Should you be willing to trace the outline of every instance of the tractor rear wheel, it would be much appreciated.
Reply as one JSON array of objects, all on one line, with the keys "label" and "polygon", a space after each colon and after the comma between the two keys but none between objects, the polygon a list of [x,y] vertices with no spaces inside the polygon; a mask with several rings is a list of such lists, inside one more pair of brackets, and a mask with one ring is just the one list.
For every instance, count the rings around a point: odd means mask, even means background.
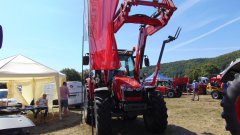
[{"label": "tractor rear wheel", "polygon": [[95,119],[96,131],[97,135],[110,135],[112,134],[111,121],[111,105],[110,92],[106,91],[97,91],[99,92],[95,92]]},{"label": "tractor rear wheel", "polygon": [[163,97],[160,95],[154,94],[150,95],[148,103],[148,108],[144,114],[143,116],[145,125],[147,129],[148,130],[153,133],[163,133],[167,127],[168,122],[167,119],[168,115],[167,114],[166,102],[165,102]]},{"label": "tractor rear wheel", "polygon": [[232,135],[239,135],[240,133],[240,97],[240,75],[238,74],[236,74],[235,77],[235,79],[231,82],[230,83],[227,90],[223,92],[223,99],[221,103],[222,108],[223,106],[222,118],[224,118],[226,122],[226,130],[230,131]]},{"label": "tractor rear wheel", "polygon": [[175,97],[175,93],[174,90],[168,90],[167,95],[168,98],[174,98]]}]

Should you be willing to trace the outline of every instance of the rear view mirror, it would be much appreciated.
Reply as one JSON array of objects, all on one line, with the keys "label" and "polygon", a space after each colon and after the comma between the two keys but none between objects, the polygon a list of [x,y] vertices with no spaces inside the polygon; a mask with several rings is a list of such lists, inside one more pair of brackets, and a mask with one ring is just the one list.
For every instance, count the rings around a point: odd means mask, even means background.
[{"label": "rear view mirror", "polygon": [[3,37],[3,32],[1,24],[0,26],[0,49],[2,47]]},{"label": "rear view mirror", "polygon": [[148,58],[147,55],[144,59],[145,66],[148,67],[150,66],[150,63]]},{"label": "rear view mirror", "polygon": [[83,65],[88,65],[89,63],[89,56],[85,55],[84,57],[83,55]]}]

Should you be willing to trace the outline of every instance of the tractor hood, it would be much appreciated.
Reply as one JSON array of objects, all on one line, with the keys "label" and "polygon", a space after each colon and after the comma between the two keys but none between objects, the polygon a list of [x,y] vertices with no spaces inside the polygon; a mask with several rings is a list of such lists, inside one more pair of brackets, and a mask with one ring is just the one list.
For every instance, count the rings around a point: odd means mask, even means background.
[{"label": "tractor hood", "polygon": [[124,86],[129,87],[133,89],[137,89],[141,87],[141,84],[139,82],[132,78],[124,76],[116,76],[115,79],[116,83],[120,85],[126,85]]}]

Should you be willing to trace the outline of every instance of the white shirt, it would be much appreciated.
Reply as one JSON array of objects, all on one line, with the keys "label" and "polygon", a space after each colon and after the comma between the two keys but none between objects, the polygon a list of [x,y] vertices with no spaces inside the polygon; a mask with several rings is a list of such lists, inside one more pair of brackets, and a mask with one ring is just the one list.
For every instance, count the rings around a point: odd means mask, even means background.
[{"label": "white shirt", "polygon": [[47,107],[48,101],[49,100],[41,98],[37,101],[39,102],[38,106],[43,107]]}]

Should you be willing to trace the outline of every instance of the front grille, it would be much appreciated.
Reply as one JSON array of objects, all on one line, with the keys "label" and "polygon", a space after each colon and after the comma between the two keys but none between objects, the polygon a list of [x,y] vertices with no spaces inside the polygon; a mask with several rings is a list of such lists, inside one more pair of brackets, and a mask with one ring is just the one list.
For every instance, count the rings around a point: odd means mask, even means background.
[{"label": "front grille", "polygon": [[124,91],[124,96],[127,97],[141,97],[142,96],[142,92],[140,90],[138,91],[134,90],[132,91]]}]

